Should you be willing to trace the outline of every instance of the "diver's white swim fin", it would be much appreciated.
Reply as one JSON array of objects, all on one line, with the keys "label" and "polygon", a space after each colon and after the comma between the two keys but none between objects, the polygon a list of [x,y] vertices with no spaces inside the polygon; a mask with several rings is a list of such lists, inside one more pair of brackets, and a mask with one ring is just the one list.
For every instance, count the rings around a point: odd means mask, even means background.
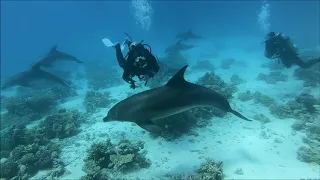
[{"label": "diver's white swim fin", "polygon": [[[118,44],[120,44],[118,43],[120,42],[112,43],[110,39],[107,38],[103,38],[102,41],[103,42],[105,46],[109,47],[113,47],[117,45]],[[124,41],[121,46],[121,51],[123,51],[125,47],[125,41]]]}]

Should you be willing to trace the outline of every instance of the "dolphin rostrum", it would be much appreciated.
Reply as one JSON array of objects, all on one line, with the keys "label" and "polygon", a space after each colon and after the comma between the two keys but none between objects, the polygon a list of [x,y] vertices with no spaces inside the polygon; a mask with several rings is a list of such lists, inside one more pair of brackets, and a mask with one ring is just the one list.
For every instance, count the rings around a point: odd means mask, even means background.
[{"label": "dolphin rostrum", "polygon": [[186,111],[198,107],[216,107],[226,112],[230,112],[242,119],[249,121],[251,121],[236,111],[231,108],[228,100],[218,93],[208,88],[189,82],[184,79],[184,74],[188,64],[181,69],[169,80],[165,86],[144,91],[136,94],[119,102],[110,109],[107,115],[103,120],[104,122],[115,121],[125,121],[134,122],[142,128],[150,132],[157,133],[161,132],[161,128],[154,123],[154,121]]},{"label": "dolphin rostrum", "polygon": [[52,47],[48,54],[46,56],[35,62],[33,66],[35,66],[52,67],[54,62],[57,61],[63,60],[66,61],[74,61],[78,63],[83,63],[82,61],[78,60],[79,59],[72,55],[70,55],[68,54],[57,50],[57,46],[53,46],[55,47]]},{"label": "dolphin rostrum", "polygon": [[181,39],[185,41],[188,41],[190,39],[201,39],[202,37],[193,33],[190,28],[187,32],[181,32],[176,35],[176,38]]},{"label": "dolphin rostrum", "polygon": [[42,79],[54,82],[54,83],[61,84],[61,85],[69,87],[69,85],[62,79],[52,74],[42,70],[39,66],[33,66],[31,69],[18,73],[10,77],[5,81],[4,82],[1,88],[2,89],[6,89],[15,86],[19,86],[30,87],[33,85],[30,83],[36,80]]},{"label": "dolphin rostrum", "polygon": [[178,40],[175,44],[170,46],[165,49],[165,53],[170,54],[178,53],[179,52],[188,50],[193,48],[197,46],[192,45],[188,45],[181,42],[183,40],[179,39],[181,40]]}]

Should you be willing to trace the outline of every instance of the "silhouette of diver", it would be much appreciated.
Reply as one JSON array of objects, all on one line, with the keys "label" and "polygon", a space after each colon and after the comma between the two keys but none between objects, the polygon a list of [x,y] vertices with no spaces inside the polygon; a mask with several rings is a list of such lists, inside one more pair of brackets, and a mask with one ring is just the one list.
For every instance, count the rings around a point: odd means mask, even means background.
[{"label": "silhouette of diver", "polygon": [[314,65],[315,64],[320,63],[320,58],[317,58],[306,61],[304,61],[299,57],[298,50],[295,46],[291,41],[289,37],[285,36],[281,33],[276,34],[273,32],[267,33],[266,40],[264,41],[265,45],[265,56],[269,59],[279,59],[286,68],[291,68],[293,64],[295,64],[302,68],[308,68]]}]

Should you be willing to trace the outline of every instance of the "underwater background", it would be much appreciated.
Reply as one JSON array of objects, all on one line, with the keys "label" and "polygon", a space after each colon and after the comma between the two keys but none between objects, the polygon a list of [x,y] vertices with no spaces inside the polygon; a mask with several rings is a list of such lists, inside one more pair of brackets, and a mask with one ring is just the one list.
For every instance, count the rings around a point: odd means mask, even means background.
[{"label": "underwater background", "polygon": [[[304,56],[320,57],[320,1],[159,1],[133,0],[131,1],[1,1],[1,83],[12,76],[29,68],[38,59],[45,56],[55,44],[58,50],[75,56],[84,63],[80,64],[65,61],[57,63],[51,68],[45,69],[73,84],[70,88],[45,83],[32,87],[15,87],[1,91],[1,178],[42,179],[220,179],[320,179],[320,64],[306,70],[295,66],[288,70],[275,60],[270,60],[264,57],[264,38],[270,31],[281,32],[290,37]],[[129,122],[106,122],[101,121],[111,107],[125,98],[148,89],[163,86],[174,74],[170,69],[178,70],[188,64],[186,80],[212,89],[224,95],[234,108],[255,121],[249,122],[243,121],[232,115],[206,108],[198,108],[169,117],[163,121],[166,131],[159,135],[152,134]],[[133,91],[121,77],[123,70],[119,69],[114,50],[105,46],[102,42],[102,38],[108,38],[115,42],[121,42],[127,37],[124,32],[131,36],[134,41],[143,41],[152,47],[152,51],[165,65],[146,87],[143,82]],[[190,30],[203,38],[192,39],[185,43],[193,47],[168,55],[165,50],[178,41],[176,34]]]}]

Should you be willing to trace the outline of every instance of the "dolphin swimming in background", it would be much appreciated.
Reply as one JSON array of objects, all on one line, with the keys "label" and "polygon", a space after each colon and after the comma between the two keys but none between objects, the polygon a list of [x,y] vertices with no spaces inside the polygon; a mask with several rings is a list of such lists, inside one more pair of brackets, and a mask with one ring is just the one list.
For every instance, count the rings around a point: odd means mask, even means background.
[{"label": "dolphin swimming in background", "polygon": [[15,86],[17,86],[32,87],[31,81],[32,82],[36,80],[42,79],[54,82],[54,83],[61,84],[61,85],[69,87],[69,85],[62,79],[50,73],[44,71],[39,68],[39,66],[34,66],[30,69],[16,74],[4,81],[4,82],[1,88],[2,90]]},{"label": "dolphin swimming in background", "polygon": [[60,60],[69,61],[74,61],[78,63],[83,63],[82,61],[78,60],[75,56],[71,55],[68,54],[57,50],[57,46],[53,46],[55,47],[52,47],[48,54],[44,57],[34,63],[33,66],[35,66],[52,67],[54,62],[57,61],[62,61]]},{"label": "dolphin swimming in background", "polygon": [[165,53],[170,54],[178,53],[179,52],[188,50],[193,48],[197,46],[192,45],[188,45],[181,42],[182,41],[180,38],[180,40],[175,43],[175,44],[170,46],[165,49]]},{"label": "dolphin swimming in background", "polygon": [[191,29],[190,29],[186,32],[181,32],[176,35],[176,38],[181,39],[185,41],[188,41],[190,39],[202,39],[202,37],[193,33]]},{"label": "dolphin swimming in background", "polygon": [[150,132],[159,133],[162,129],[154,123],[154,121],[186,111],[198,107],[215,107],[223,111],[232,113],[238,117],[247,121],[251,121],[236,111],[231,108],[227,99],[218,93],[208,88],[189,82],[184,79],[184,74],[188,64],[181,69],[169,80],[165,86],[160,87],[141,92],[134,95],[119,102],[110,109],[107,115],[103,120],[104,122],[115,121],[125,121],[134,122],[142,128]]}]

